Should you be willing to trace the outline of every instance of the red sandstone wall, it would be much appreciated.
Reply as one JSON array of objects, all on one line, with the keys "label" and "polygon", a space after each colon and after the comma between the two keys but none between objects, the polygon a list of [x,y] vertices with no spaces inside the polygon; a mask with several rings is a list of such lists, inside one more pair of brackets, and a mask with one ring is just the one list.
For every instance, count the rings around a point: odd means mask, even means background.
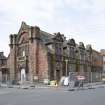
[{"label": "red sandstone wall", "polygon": [[43,80],[44,79],[48,79],[48,65],[47,52],[45,45],[39,44],[39,49],[38,62],[39,78],[39,79]]},{"label": "red sandstone wall", "polygon": [[10,51],[10,55],[8,61],[9,66],[8,64],[10,71],[10,80],[14,80],[15,78],[15,71],[16,73],[15,69],[16,65],[15,62],[15,58],[14,54],[15,56],[15,51],[13,47]]},{"label": "red sandstone wall", "polygon": [[[38,76],[39,80],[44,80],[42,79],[48,78],[48,68],[47,55],[47,51],[45,45],[44,45],[39,42],[38,47],[37,45],[36,47],[37,43],[35,40],[33,43],[30,43],[29,50],[29,69],[30,79],[33,80],[34,76]],[[37,73],[38,70],[38,75]]]},{"label": "red sandstone wall", "polygon": [[33,79],[36,74],[36,43],[31,43],[30,41],[29,46],[29,74],[30,80],[34,81],[33,80]]}]

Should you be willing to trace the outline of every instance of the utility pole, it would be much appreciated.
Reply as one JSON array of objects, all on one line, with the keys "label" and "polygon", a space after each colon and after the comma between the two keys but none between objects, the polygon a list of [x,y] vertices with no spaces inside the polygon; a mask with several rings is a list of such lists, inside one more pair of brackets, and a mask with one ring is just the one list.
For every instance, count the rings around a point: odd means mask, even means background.
[{"label": "utility pole", "polygon": [[66,75],[67,77],[68,67],[68,60],[67,59],[65,60],[66,64]]}]

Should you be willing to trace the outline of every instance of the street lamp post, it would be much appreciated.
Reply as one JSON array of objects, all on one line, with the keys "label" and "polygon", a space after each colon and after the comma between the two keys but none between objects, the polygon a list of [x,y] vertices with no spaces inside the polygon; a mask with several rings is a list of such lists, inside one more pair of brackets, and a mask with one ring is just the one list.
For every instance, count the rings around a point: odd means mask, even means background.
[{"label": "street lamp post", "polygon": [[67,77],[68,65],[68,59],[65,60],[66,64],[66,75]]}]

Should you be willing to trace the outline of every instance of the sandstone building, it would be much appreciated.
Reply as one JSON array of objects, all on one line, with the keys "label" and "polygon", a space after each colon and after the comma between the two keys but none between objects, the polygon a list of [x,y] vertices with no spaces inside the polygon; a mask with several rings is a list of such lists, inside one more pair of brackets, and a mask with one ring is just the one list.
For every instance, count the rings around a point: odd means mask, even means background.
[{"label": "sandstone building", "polygon": [[[70,72],[74,72],[83,74],[84,76],[87,72],[88,74],[86,77],[87,81],[90,81],[91,76],[91,72],[98,72],[98,75],[100,75],[102,71],[102,61],[100,53],[95,53],[97,52],[92,49],[91,45],[84,46],[83,42],[81,42],[78,44],[76,43],[74,39],[72,39],[66,40],[65,36],[59,32],[54,34],[50,34],[41,30],[39,27],[35,26],[30,26],[28,25],[24,22],[22,22],[19,32],[16,34],[11,34],[10,37],[10,45],[9,43],[10,48],[10,52],[7,63],[7,67],[9,71],[9,78],[10,80],[25,81],[32,81],[37,80],[42,81],[45,79],[53,80],[57,80],[59,81],[62,76],[68,76]],[[100,62],[99,64],[95,63],[92,62]],[[98,57],[100,59],[95,59]]]}]

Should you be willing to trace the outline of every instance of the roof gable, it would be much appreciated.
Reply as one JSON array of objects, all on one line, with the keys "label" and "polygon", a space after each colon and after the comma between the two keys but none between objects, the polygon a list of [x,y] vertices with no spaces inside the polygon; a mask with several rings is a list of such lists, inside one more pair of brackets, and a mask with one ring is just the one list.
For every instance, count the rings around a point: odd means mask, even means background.
[{"label": "roof gable", "polygon": [[24,22],[22,22],[20,29],[18,33],[17,39],[17,43],[23,43],[27,42],[28,38],[28,36],[29,26]]},{"label": "roof gable", "polygon": [[73,39],[69,39],[67,44],[75,47],[76,45],[75,40]]},{"label": "roof gable", "polygon": [[55,34],[54,40],[55,40],[59,42],[63,42],[63,38],[61,33],[60,35],[60,32],[56,33]]}]

